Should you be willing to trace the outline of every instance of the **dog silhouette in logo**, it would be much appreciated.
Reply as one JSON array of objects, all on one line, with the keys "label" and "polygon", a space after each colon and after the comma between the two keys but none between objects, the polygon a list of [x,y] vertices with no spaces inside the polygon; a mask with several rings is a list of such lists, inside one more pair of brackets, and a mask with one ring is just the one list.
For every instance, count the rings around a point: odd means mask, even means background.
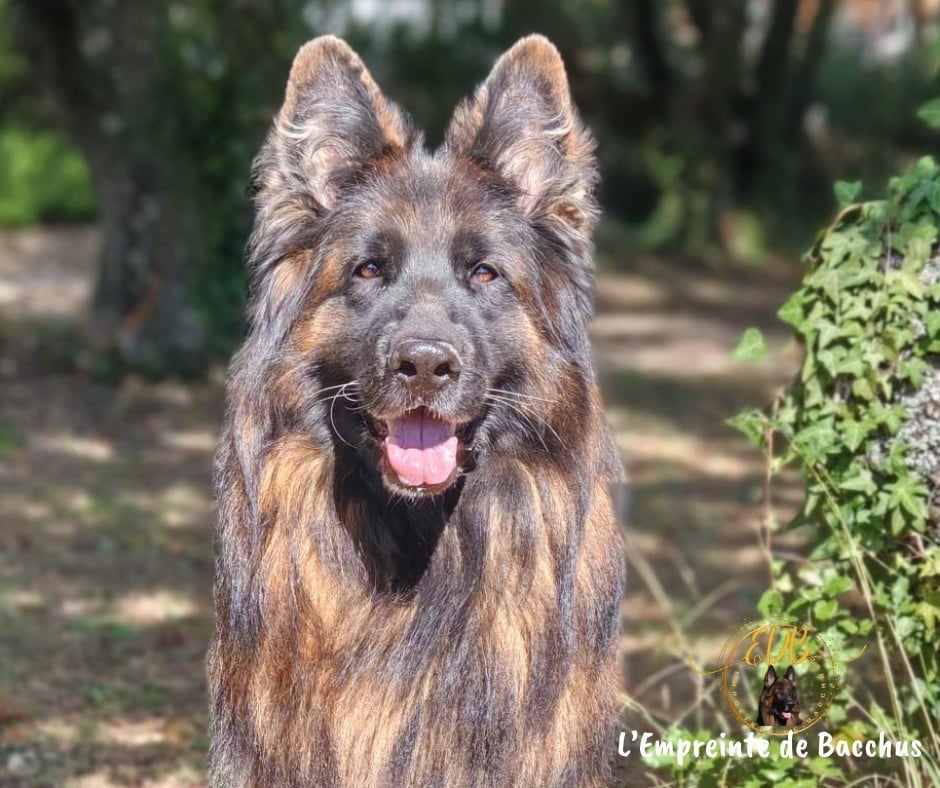
[{"label": "dog silhouette in logo", "polygon": [[788,667],[782,677],[778,677],[772,664],[766,671],[760,697],[756,723],[761,726],[795,727],[800,721],[801,713],[795,670],[792,665]]}]

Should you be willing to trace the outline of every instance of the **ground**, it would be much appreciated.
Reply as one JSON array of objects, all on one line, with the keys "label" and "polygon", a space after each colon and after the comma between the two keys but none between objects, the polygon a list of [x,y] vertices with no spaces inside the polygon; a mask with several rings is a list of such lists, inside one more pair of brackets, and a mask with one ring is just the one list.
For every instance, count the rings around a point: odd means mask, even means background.
[{"label": "ground", "polygon": [[[0,785],[4,788],[145,786],[171,788],[202,786],[207,721],[203,659],[211,628],[212,510],[209,468],[223,405],[221,369],[201,384],[126,382],[117,387],[99,386],[74,370],[64,357],[87,306],[99,239],[92,228],[46,228],[0,234],[0,742]],[[614,259],[608,254],[598,279],[598,316],[591,329],[604,394],[631,481],[631,506],[625,546],[629,565],[621,651],[626,689],[632,700],[670,720],[689,709],[700,715],[717,701],[687,661],[706,663],[739,620],[753,614],[755,601],[767,584],[767,564],[759,527],[764,513],[762,460],[724,421],[746,405],[762,405],[793,373],[796,355],[774,313],[800,275],[796,263],[723,271],[649,258]],[[729,356],[744,328],[761,326],[777,356],[761,362],[734,363]],[[786,513],[798,496],[796,488],[780,491],[774,506]],[[636,710],[627,712],[627,725],[636,723]],[[624,781],[640,779],[623,768]]]}]

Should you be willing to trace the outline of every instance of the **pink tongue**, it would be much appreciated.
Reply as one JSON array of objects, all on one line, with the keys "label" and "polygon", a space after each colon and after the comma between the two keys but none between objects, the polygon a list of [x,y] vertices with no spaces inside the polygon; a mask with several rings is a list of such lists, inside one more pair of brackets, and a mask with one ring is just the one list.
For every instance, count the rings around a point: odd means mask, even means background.
[{"label": "pink tongue", "polygon": [[389,434],[385,439],[386,454],[390,465],[402,483],[410,486],[437,485],[446,481],[455,470],[458,442],[451,425],[430,415],[425,408],[418,408],[389,423]]}]

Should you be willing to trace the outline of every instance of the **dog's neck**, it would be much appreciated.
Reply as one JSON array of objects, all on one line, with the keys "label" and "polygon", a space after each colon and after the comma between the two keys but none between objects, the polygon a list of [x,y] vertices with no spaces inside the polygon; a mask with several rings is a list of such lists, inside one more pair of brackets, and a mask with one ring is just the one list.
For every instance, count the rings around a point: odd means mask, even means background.
[{"label": "dog's neck", "polygon": [[[425,498],[407,499],[390,493],[383,485],[379,473],[359,456],[349,452],[339,452],[336,457],[332,496],[338,518],[355,542],[371,584],[376,590],[400,593],[413,589],[425,572],[444,528],[458,505],[463,485],[462,478],[442,494]],[[362,495],[364,488],[369,490],[369,495]]]}]

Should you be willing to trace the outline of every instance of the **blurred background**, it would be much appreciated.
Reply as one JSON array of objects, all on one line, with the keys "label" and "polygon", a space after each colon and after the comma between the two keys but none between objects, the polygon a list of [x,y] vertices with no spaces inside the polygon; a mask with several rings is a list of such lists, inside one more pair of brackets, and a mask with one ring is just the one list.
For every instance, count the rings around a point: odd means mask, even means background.
[{"label": "blurred background", "polygon": [[[245,289],[241,258],[251,219],[247,182],[252,159],[281,100],[296,47],[315,34],[338,33],[357,49],[384,90],[439,142],[456,101],[483,79],[499,53],[529,31],[548,34],[565,57],[575,100],[599,141],[605,218],[598,232],[598,315],[592,330],[601,384],[634,487],[627,551],[631,564],[622,650],[626,688],[651,713],[672,721],[697,697],[696,715],[709,715],[700,677],[688,673],[687,656],[710,657],[767,586],[769,568],[757,523],[767,517],[762,462],[723,422],[746,405],[760,405],[793,374],[798,354],[774,313],[801,277],[800,254],[837,211],[833,180],[862,181],[864,197],[878,196],[887,177],[940,146],[937,135],[917,119],[917,107],[938,94],[937,0],[231,0],[0,0],[0,727],[0,786],[200,786],[207,742],[203,658],[211,627],[212,512],[209,468],[222,409],[224,364],[241,337]],[[734,362],[730,353],[747,326],[759,326],[776,352],[770,361]],[[770,502],[783,519],[799,502],[796,484]],[[790,535],[778,549],[800,551],[800,538]]]}]

